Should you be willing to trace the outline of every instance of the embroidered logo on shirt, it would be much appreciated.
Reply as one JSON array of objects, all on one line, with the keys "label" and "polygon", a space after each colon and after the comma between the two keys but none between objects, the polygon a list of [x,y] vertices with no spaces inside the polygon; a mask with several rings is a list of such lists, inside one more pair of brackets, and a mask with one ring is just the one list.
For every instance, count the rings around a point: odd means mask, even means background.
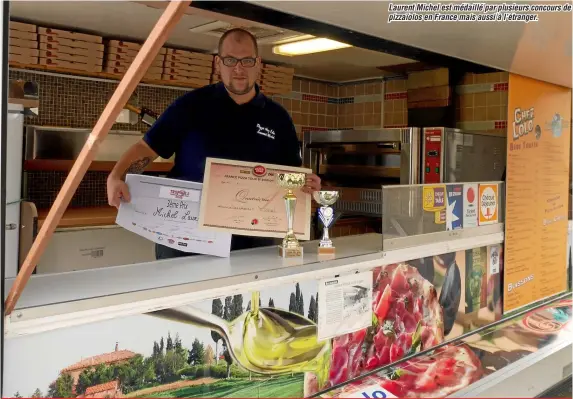
[{"label": "embroidered logo on shirt", "polygon": [[271,139],[275,139],[275,134],[274,130],[264,127],[257,123],[257,133]]}]

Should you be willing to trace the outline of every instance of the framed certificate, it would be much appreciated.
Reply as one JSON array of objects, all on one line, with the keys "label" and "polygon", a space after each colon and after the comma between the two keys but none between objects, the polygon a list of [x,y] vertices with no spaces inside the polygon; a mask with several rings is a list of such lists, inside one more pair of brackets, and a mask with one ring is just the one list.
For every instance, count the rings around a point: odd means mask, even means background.
[{"label": "framed certificate", "polygon": [[[287,214],[283,197],[287,192],[277,184],[278,173],[313,173],[310,169],[268,164],[245,162],[214,158],[207,158],[203,184],[203,188],[199,216],[199,228],[223,231],[238,235],[283,238],[287,231]],[[311,196],[299,190],[292,190],[297,199],[294,220],[294,232],[297,238],[303,240],[310,240]]]}]

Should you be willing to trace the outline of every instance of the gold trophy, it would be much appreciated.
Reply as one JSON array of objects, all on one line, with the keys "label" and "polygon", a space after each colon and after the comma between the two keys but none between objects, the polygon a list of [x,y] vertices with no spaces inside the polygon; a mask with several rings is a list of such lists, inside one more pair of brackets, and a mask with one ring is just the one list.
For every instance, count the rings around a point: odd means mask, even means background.
[{"label": "gold trophy", "polygon": [[306,173],[279,173],[277,182],[279,186],[287,190],[287,191],[283,198],[284,198],[287,217],[287,233],[279,247],[279,255],[284,258],[299,257],[303,255],[303,249],[300,245],[294,233],[294,218],[296,203],[297,199],[293,192],[293,190],[302,188],[305,184],[306,180]]},{"label": "gold trophy", "polygon": [[313,197],[316,202],[321,205],[318,211],[318,215],[323,225],[323,232],[322,237],[319,243],[318,254],[335,254],[335,248],[329,236],[329,228],[334,220],[334,214],[333,210],[330,206],[334,204],[339,198],[339,191],[318,191],[313,193]]}]

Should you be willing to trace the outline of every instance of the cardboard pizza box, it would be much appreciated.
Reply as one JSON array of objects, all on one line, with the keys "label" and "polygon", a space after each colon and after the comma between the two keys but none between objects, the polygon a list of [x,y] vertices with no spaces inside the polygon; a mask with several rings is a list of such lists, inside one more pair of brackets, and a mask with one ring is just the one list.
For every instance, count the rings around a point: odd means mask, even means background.
[{"label": "cardboard pizza box", "polygon": [[278,78],[291,79],[295,76],[292,74],[290,74],[278,72],[274,70],[264,69],[263,69],[261,73],[264,75],[277,77]]},{"label": "cardboard pizza box", "polygon": [[286,81],[282,81],[274,80],[263,77],[261,80],[262,82],[274,85],[281,86],[292,86],[292,80]]},{"label": "cardboard pizza box", "polygon": [[135,58],[139,51],[139,50],[132,49],[127,47],[118,47],[112,46],[108,44],[106,48],[108,54],[114,54],[122,55],[122,56]]},{"label": "cardboard pizza box", "polygon": [[11,54],[24,56],[31,57],[38,57],[39,55],[39,51],[38,49],[34,49],[15,46],[9,46],[9,53]]},{"label": "cardboard pizza box", "polygon": [[44,27],[38,27],[38,34],[43,35],[68,39],[87,42],[100,44],[103,43],[103,38],[100,36],[93,35],[64,30]]},{"label": "cardboard pizza box", "polygon": [[9,29],[12,30],[16,30],[24,32],[37,32],[37,26],[32,24],[30,24],[14,21],[10,21],[9,25]]},{"label": "cardboard pizza box", "polygon": [[56,42],[50,43],[46,43],[40,42],[39,45],[40,50],[46,50],[55,51],[59,53],[63,53],[81,56],[97,58],[98,59],[103,59],[103,51],[92,50],[83,48],[60,45]]},{"label": "cardboard pizza box", "polygon": [[[114,67],[127,69],[131,64],[133,62],[129,61],[120,61],[111,59],[107,59],[105,63],[106,67]],[[157,60],[159,61],[155,61],[150,65],[150,69],[152,68],[156,68],[162,70],[163,64],[161,60]]]},{"label": "cardboard pizza box", "polygon": [[[106,60],[111,61],[116,61],[125,64],[131,64],[135,58],[135,57],[128,56],[124,55],[126,54],[108,53],[106,57]],[[157,66],[162,66],[164,61],[164,55],[159,55],[154,59],[153,64],[160,64]]]},{"label": "cardboard pizza box", "polygon": [[127,49],[136,50],[136,51],[140,50],[142,45],[137,43],[119,40],[110,40],[108,43],[108,47],[127,48]]},{"label": "cardboard pizza box", "polygon": [[440,69],[428,70],[424,71],[412,72],[408,74],[407,85],[407,90],[419,89],[423,88],[439,86],[449,86],[449,70],[446,68],[438,68]]},{"label": "cardboard pizza box", "polygon": [[192,71],[173,69],[174,68],[169,68],[165,69],[164,67],[163,73],[169,75],[187,77],[197,79],[209,80],[211,75],[208,73],[204,73]]},{"label": "cardboard pizza box", "polygon": [[144,79],[151,80],[158,80],[158,81],[162,80],[162,75],[160,72],[159,74],[155,73],[146,73],[148,74],[144,75]]},{"label": "cardboard pizza box", "polygon": [[78,63],[102,66],[103,62],[103,58],[84,56],[58,52],[53,50],[40,50],[40,57],[43,58],[54,59],[64,61],[68,61]]},{"label": "cardboard pizza box", "polygon": [[209,54],[202,53],[189,51],[188,50],[172,49],[168,48],[167,51],[167,55],[172,55],[179,56],[185,58],[195,59],[199,59],[207,61],[213,61],[214,57],[213,55]]},{"label": "cardboard pizza box", "polygon": [[57,36],[40,34],[39,39],[40,43],[55,43],[62,46],[82,48],[87,49],[94,51],[104,51],[104,45],[102,44],[72,39],[59,37]]},{"label": "cardboard pizza box", "polygon": [[[107,44],[108,50],[111,52],[116,52],[120,49],[130,50],[130,52],[137,52],[141,49],[142,45],[138,43],[118,40],[110,40]],[[162,47],[159,51],[158,55],[166,55],[166,48]]]},{"label": "cardboard pizza box", "polygon": [[275,82],[284,83],[292,83],[293,79],[292,77],[287,77],[274,75],[264,74],[265,73],[261,74],[261,79]]},{"label": "cardboard pizza box", "polygon": [[189,83],[194,84],[198,86],[206,86],[210,84],[210,80],[190,78],[179,76],[172,75],[168,74],[163,74],[162,76],[162,80],[169,81],[173,81]]},{"label": "cardboard pizza box", "polygon": [[9,37],[12,38],[27,40],[33,41],[37,41],[38,37],[38,34],[34,32],[29,32],[21,31],[10,29],[9,32]]},{"label": "cardboard pizza box", "polygon": [[[105,62],[105,66],[111,68],[119,68],[123,70],[128,71],[127,70],[131,64],[132,63],[118,61],[108,60]],[[154,70],[159,71],[160,74],[163,70],[163,67],[161,63],[162,62],[152,63],[148,70]]]},{"label": "cardboard pizza box", "polygon": [[33,41],[14,38],[9,38],[9,45],[12,46],[27,48],[36,49],[38,48],[38,41]]},{"label": "cardboard pizza box", "polygon": [[261,86],[268,88],[271,88],[279,90],[286,90],[290,91],[292,90],[292,86],[291,85],[281,84],[277,84],[272,82],[264,81],[265,80],[261,81]]},{"label": "cardboard pizza box", "polygon": [[60,60],[53,58],[45,58],[39,57],[39,64],[41,65],[52,66],[69,69],[88,72],[102,72],[102,65],[87,64],[83,63]]},{"label": "cardboard pizza box", "polygon": [[260,85],[261,89],[263,89],[267,91],[271,91],[277,93],[286,94],[291,92],[291,90],[290,88],[282,87],[284,88],[271,87],[264,85]]},{"label": "cardboard pizza box", "polygon": [[29,56],[10,53],[9,54],[8,56],[9,62],[16,62],[22,64],[26,64],[33,65],[38,64],[38,57],[36,56]]},{"label": "cardboard pizza box", "polygon": [[264,81],[275,82],[273,83],[282,84],[292,84],[293,79],[291,78],[285,78],[272,76],[266,75],[262,75],[261,79]]},{"label": "cardboard pizza box", "polygon": [[164,63],[164,67],[166,68],[170,68],[180,70],[192,71],[201,73],[212,74],[213,72],[213,68],[199,65],[186,64],[178,62],[166,61]]},{"label": "cardboard pizza box", "polygon": [[260,81],[275,85],[287,85],[292,86],[292,80],[288,80],[288,81],[283,80],[269,79],[265,77],[262,77]]},{"label": "cardboard pizza box", "polygon": [[408,90],[407,103],[413,103],[429,101],[438,100],[446,100],[450,99],[452,94],[452,90],[451,86],[436,86],[425,88]]},{"label": "cardboard pizza box", "polygon": [[173,54],[167,54],[165,58],[165,61],[173,62],[177,62],[192,65],[196,65],[208,67],[213,67],[213,62],[208,60],[193,58],[188,58]]},{"label": "cardboard pizza box", "polygon": [[275,82],[263,79],[261,81],[263,85],[271,87],[280,87],[278,88],[287,87],[291,87],[293,86],[289,83],[277,82]]},{"label": "cardboard pizza box", "polygon": [[282,67],[270,64],[264,64],[263,67],[264,69],[268,69],[268,70],[281,72],[287,74],[294,74],[295,71],[294,68],[284,67]]},{"label": "cardboard pizza box", "polygon": [[103,68],[103,72],[110,74],[123,75],[125,72],[126,71],[122,69],[120,70],[119,68],[107,67],[104,64]]},{"label": "cardboard pizza box", "polygon": [[[129,66],[117,66],[109,65],[105,64],[104,71],[110,73],[123,74],[128,70]],[[163,68],[159,67],[150,67],[146,72],[146,73],[155,74],[162,74],[163,70]]]}]

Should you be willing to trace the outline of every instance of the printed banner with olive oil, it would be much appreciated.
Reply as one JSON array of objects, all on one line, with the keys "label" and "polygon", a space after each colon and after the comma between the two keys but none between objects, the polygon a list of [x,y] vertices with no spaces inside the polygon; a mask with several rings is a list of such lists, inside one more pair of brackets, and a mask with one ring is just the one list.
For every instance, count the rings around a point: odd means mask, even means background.
[{"label": "printed banner with olive oil", "polygon": [[380,266],[360,275],[369,279],[356,286],[346,285],[341,288],[344,302],[357,313],[364,314],[368,309],[372,324],[365,327],[362,321],[353,324],[352,317],[344,317],[352,327],[339,329],[332,334],[319,332],[318,324],[329,311],[320,305],[333,299],[325,298],[317,280],[272,286],[258,292],[230,292],[224,296],[165,310],[14,338],[5,339],[5,352],[3,397],[219,397],[307,397],[394,362],[497,320],[501,318],[501,299],[502,245],[494,245],[424,258],[398,264]]},{"label": "printed banner with olive oil", "polygon": [[507,164],[506,191],[506,251],[504,279],[504,312],[509,312],[566,290],[567,286],[567,238],[568,220],[569,160],[571,144],[571,90],[566,88],[512,74],[509,79]]}]

